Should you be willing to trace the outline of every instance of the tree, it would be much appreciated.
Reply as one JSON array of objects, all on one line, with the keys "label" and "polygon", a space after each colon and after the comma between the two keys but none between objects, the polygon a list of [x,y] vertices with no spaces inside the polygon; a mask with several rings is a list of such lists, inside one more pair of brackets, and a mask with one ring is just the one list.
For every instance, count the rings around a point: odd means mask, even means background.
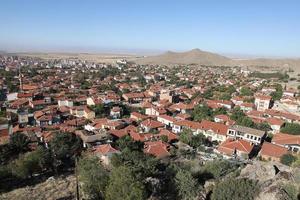
[{"label": "tree", "polygon": [[231,116],[230,117],[231,119],[236,121],[240,119],[241,118],[245,117],[245,116],[244,112],[237,107],[238,108],[234,108]]},{"label": "tree", "polygon": [[189,145],[194,148],[197,148],[206,143],[206,139],[205,136],[201,133],[194,135],[191,129],[185,129],[180,133],[179,140],[180,141],[184,143]]},{"label": "tree", "polygon": [[256,123],[255,128],[263,131],[267,131],[271,130],[271,128],[269,124],[265,122],[261,123],[257,124]]},{"label": "tree", "polygon": [[12,136],[10,138],[10,144],[12,148],[13,148],[15,152],[21,153],[25,152],[29,150],[29,146],[28,146],[30,142],[29,138],[25,134],[19,133],[14,133],[16,134],[12,134]]},{"label": "tree", "polygon": [[296,135],[300,135],[300,125],[295,123],[285,123],[284,127],[283,127],[279,130],[283,133],[286,133]]},{"label": "tree", "polygon": [[13,168],[12,170],[14,175],[21,178],[26,178],[30,177],[35,173],[39,173],[43,171],[44,169],[49,167],[51,163],[51,160],[49,159],[49,155],[47,152],[47,150],[42,147],[38,147],[38,149],[32,152],[29,152],[25,154],[20,156],[13,164]]},{"label": "tree", "polygon": [[291,166],[293,162],[294,162],[298,159],[296,157],[291,154],[285,154],[283,155],[282,155],[280,159],[281,163],[286,165]]},{"label": "tree", "polygon": [[114,154],[111,159],[111,163],[113,167],[117,167],[124,166],[128,167],[138,180],[142,181],[146,178],[157,174],[159,162],[158,161],[155,157],[149,155],[145,155],[142,151],[137,151],[135,150],[133,151],[129,149],[124,149],[121,154]]},{"label": "tree", "polygon": [[58,166],[60,166],[65,164],[67,165],[72,164],[70,165],[74,164],[74,156],[78,155],[81,151],[82,147],[82,142],[80,138],[71,133],[57,133],[50,142],[49,146],[54,160],[54,166],[56,170]]},{"label": "tree", "polygon": [[106,189],[105,199],[108,200],[141,200],[145,199],[145,191],[144,186],[141,182],[136,180],[129,168],[128,168],[124,166],[119,166],[121,167],[114,168],[111,173],[109,180],[109,183]]},{"label": "tree", "polygon": [[242,178],[244,179],[224,179],[226,180],[220,182],[214,187],[211,198],[213,200],[229,200],[227,199],[234,200],[241,200],[239,199],[248,200],[253,200],[256,196],[258,193],[259,189],[256,181],[255,181],[248,179]]},{"label": "tree", "polygon": [[108,183],[109,176],[107,171],[104,169],[102,165],[100,165],[99,159],[96,157],[84,157],[79,160],[78,164],[79,180],[83,183],[82,186],[84,193],[87,194],[89,199],[104,199],[105,195],[105,189]]},{"label": "tree", "polygon": [[271,93],[272,99],[275,100],[280,100],[283,94],[283,90],[281,85],[279,84],[278,84],[275,86],[276,90],[276,91]]},{"label": "tree", "polygon": [[208,120],[212,119],[212,110],[205,104],[203,105],[197,105],[194,109],[192,113],[192,117],[194,121],[200,121],[205,119]]},{"label": "tree", "polygon": [[200,133],[196,135],[193,135],[190,142],[188,143],[191,147],[196,148],[197,148],[206,143],[206,137],[201,133]]},{"label": "tree", "polygon": [[189,144],[192,138],[193,134],[192,130],[190,129],[185,128],[180,134],[179,137],[179,141],[180,141],[186,144]]},{"label": "tree", "polygon": [[116,144],[118,148],[118,149],[122,151],[127,148],[133,151],[133,150],[142,151],[142,150],[144,146],[144,144],[142,142],[138,141],[134,141],[130,136],[126,135],[127,136],[124,136],[117,140]]},{"label": "tree", "polygon": [[167,143],[168,141],[168,136],[167,135],[163,135],[160,137],[162,141]]},{"label": "tree", "polygon": [[195,199],[195,198],[197,195],[199,188],[196,181],[190,172],[186,170],[180,169],[176,174],[175,179],[175,183],[180,199],[187,200]]},{"label": "tree", "polygon": [[240,94],[243,96],[252,96],[253,94],[253,93],[249,87],[242,87],[240,91]]}]

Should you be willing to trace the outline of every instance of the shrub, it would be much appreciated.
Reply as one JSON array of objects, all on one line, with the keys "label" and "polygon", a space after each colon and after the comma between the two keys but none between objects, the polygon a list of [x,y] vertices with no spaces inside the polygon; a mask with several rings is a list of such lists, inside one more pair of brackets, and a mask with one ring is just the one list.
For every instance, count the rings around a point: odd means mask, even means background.
[{"label": "shrub", "polygon": [[291,154],[284,154],[280,159],[281,163],[286,165],[291,166],[292,164],[292,163],[296,161],[296,157]]},{"label": "shrub", "polygon": [[214,188],[212,194],[212,200],[241,200],[239,199],[248,200],[253,200],[258,193],[258,187],[257,182],[247,179],[225,179],[225,180],[217,184]]}]

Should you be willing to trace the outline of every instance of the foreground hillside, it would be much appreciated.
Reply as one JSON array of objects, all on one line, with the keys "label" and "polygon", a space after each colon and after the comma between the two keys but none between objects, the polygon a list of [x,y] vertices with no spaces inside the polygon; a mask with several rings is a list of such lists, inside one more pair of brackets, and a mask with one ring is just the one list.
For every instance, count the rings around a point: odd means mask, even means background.
[{"label": "foreground hillside", "polygon": [[68,176],[62,176],[58,178],[50,178],[46,181],[33,186],[24,187],[22,188],[16,189],[7,193],[1,194],[0,197],[1,200],[10,200],[14,199],[19,200],[29,200],[27,199],[36,200],[53,200],[62,199],[67,200],[75,199],[75,195],[76,185],[75,177],[74,175],[70,175]]},{"label": "foreground hillside", "polygon": [[[251,180],[258,185],[255,200],[262,200],[266,199],[271,200],[296,200],[300,198],[296,194],[300,184],[300,169],[296,168],[292,168],[278,163],[256,161],[253,163],[247,165],[240,170],[240,174],[234,178],[237,182],[242,181],[246,179]],[[76,198],[76,183],[74,174],[69,176],[56,178],[50,178],[46,181],[33,186],[20,188],[4,194],[0,195],[1,200],[15,199],[22,200],[32,199],[43,200],[66,199],[70,200]],[[204,186],[206,192],[199,192],[198,199],[210,199],[211,189],[218,185],[218,187],[232,177],[232,173],[222,179],[224,180],[208,180]]]}]

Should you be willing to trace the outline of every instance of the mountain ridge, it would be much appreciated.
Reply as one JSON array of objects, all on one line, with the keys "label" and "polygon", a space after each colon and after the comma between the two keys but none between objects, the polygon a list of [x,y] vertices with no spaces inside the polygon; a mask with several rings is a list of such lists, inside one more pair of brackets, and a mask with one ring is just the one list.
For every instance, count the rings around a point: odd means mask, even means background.
[{"label": "mountain ridge", "polygon": [[256,58],[232,59],[228,57],[219,54],[206,51],[196,48],[197,49],[192,49],[188,51],[182,52],[167,51],[162,54],[154,56],[150,56],[136,59],[135,62],[139,64],[143,64],[166,65],[176,65],[195,64],[213,66],[253,66],[258,67],[256,66],[275,67],[289,67],[296,68],[294,67],[300,68],[300,58]]}]

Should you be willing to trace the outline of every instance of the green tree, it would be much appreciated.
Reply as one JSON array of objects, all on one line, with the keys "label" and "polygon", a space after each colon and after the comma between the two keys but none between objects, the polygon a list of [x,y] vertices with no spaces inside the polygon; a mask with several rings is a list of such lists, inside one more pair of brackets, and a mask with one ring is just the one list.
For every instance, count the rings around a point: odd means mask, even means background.
[{"label": "green tree", "polygon": [[111,163],[113,167],[117,167],[124,166],[124,165],[129,168],[131,172],[133,172],[137,179],[142,181],[143,180],[148,177],[154,176],[156,175],[158,171],[159,162],[155,157],[142,153],[144,152],[138,151],[133,151],[129,149],[124,149],[121,154],[114,154],[111,159]]},{"label": "green tree", "polygon": [[79,179],[82,184],[82,188],[84,192],[84,194],[87,194],[88,198],[91,199],[104,199],[105,195],[105,189],[108,183],[109,176],[108,173],[103,167],[100,163],[98,158],[96,157],[84,157],[79,160],[78,165]]},{"label": "green tree", "polygon": [[14,133],[16,134],[12,134],[12,136],[10,138],[10,144],[12,148],[13,148],[15,152],[22,153],[23,153],[29,150],[29,146],[28,146],[30,142],[29,138],[25,134],[19,133]]},{"label": "green tree", "polygon": [[282,97],[283,93],[283,89],[281,85],[279,84],[277,84],[276,87],[275,85],[276,91],[271,93],[272,99],[275,100],[280,100]]},{"label": "green tree", "polygon": [[292,123],[285,123],[284,127],[283,127],[279,130],[283,133],[286,133],[296,135],[300,135],[300,124]]},{"label": "green tree", "polygon": [[32,152],[28,152],[25,154],[20,156],[13,164],[13,174],[14,174],[18,177],[22,178],[26,178],[30,177],[35,173],[39,173],[43,171],[45,169],[49,167],[51,161],[48,156],[47,150],[42,147],[39,147],[38,149]]},{"label": "green tree", "polygon": [[240,94],[243,96],[252,96],[253,94],[253,93],[249,87],[242,87],[240,91]]},{"label": "green tree", "polygon": [[179,141],[180,141],[186,144],[189,144],[192,139],[193,133],[191,129],[186,129],[186,128],[180,133],[179,137]]},{"label": "green tree", "polygon": [[203,105],[197,105],[194,109],[192,113],[192,117],[194,121],[200,121],[205,119],[207,120],[211,120],[212,118],[212,109],[211,109],[205,104]]},{"label": "green tree", "polygon": [[130,136],[126,135],[127,136],[124,136],[117,140],[116,144],[119,150],[123,151],[125,149],[129,149],[133,151],[135,150],[139,151],[143,151],[142,150],[144,146],[144,145],[142,142],[138,141],[134,141]]},{"label": "green tree", "polygon": [[283,155],[282,155],[280,159],[281,163],[286,165],[291,166],[293,162],[294,162],[298,159],[296,157],[291,154],[285,154]]},{"label": "green tree", "polygon": [[107,200],[141,200],[145,199],[145,191],[144,186],[140,181],[136,180],[129,168],[128,168],[124,166],[119,166],[121,167],[114,168],[111,173],[109,180],[109,183],[106,189],[106,193],[105,198]]},{"label": "green tree", "polygon": [[163,135],[160,137],[162,141],[167,143],[168,141],[168,137],[169,136]]},{"label": "green tree", "polygon": [[57,133],[52,139],[50,142],[49,146],[52,154],[55,169],[60,166],[63,165],[73,165],[74,163],[74,159],[76,155],[79,155],[82,149],[82,140],[77,136],[71,133]]},{"label": "green tree", "polygon": [[256,182],[252,180],[243,178],[244,179],[226,179],[217,184],[214,188],[212,194],[211,199],[214,200],[242,200],[240,199],[247,200],[253,200],[256,196],[258,194],[259,188]]},{"label": "green tree", "polygon": [[176,174],[175,179],[175,183],[180,199],[186,200],[190,200],[195,199],[199,190],[199,185],[198,187],[197,182],[190,172],[188,170],[180,169]]}]

